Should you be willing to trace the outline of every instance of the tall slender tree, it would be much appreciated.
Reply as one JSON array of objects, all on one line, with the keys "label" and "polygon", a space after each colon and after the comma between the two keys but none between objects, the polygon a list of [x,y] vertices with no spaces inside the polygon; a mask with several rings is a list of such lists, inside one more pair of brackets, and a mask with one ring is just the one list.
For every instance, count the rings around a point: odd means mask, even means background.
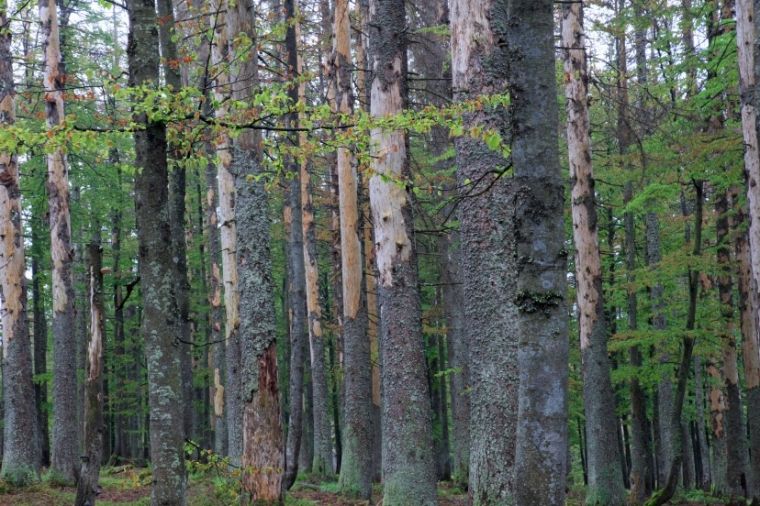
[{"label": "tall slender tree", "polygon": [[[432,428],[430,399],[425,370],[415,245],[413,232],[412,195],[408,187],[409,170],[406,135],[401,131],[376,128],[371,131],[372,176],[369,184],[378,277],[377,287],[380,312],[380,343],[382,410],[382,460],[385,506],[413,504],[436,505],[436,488],[435,465],[432,450]],[[399,114],[406,104],[406,65],[405,4],[403,0],[373,0],[370,5],[372,31],[370,41],[373,58],[373,72],[370,113],[372,117],[383,118]]]},{"label": "tall slender tree", "polygon": [[[339,483],[343,491],[369,500],[372,490],[372,478],[371,453],[366,450],[372,446],[370,344],[367,333],[367,310],[363,277],[363,260],[361,246],[358,195],[358,179],[352,155],[348,147],[339,147],[336,156],[339,191],[340,237],[343,320],[344,368],[345,393],[344,400],[344,421],[341,467]],[[353,98],[351,88],[351,63],[349,6],[347,0],[337,0],[335,4],[333,28],[333,51],[329,60],[330,93],[332,110],[335,114],[348,115],[353,112]]]},{"label": "tall slender tree", "polygon": [[[47,182],[52,258],[53,330],[54,355],[53,364],[53,419],[51,469],[66,481],[74,482],[79,452],[79,431],[77,427],[77,393],[76,354],[71,352],[76,347],[74,295],[72,272],[73,255],[69,206],[68,165],[63,148],[57,148],[47,155],[48,176]],[[51,132],[60,127],[64,120],[64,104],[63,93],[65,74],[61,56],[56,0],[39,0],[39,12],[43,41],[44,73],[43,81],[47,127]]]},{"label": "tall slender tree", "polygon": [[78,474],[77,493],[75,500],[75,506],[94,506],[99,490],[98,480],[103,454],[104,423],[103,414],[104,397],[103,392],[103,356],[105,336],[105,321],[103,293],[102,251],[100,243],[100,225],[96,222],[92,240],[89,245],[88,252],[90,285],[90,339],[88,345],[88,358],[86,376],[86,387],[84,423],[84,452],[80,470]]},{"label": "tall slender tree", "polygon": [[580,2],[563,5],[562,22],[562,44],[564,56],[565,93],[567,104],[567,130],[572,206],[573,239],[576,251],[575,258],[576,285],[582,362],[584,404],[586,420],[588,481],[587,504],[623,504],[625,499],[618,446],[614,395],[610,377],[607,350],[608,327],[602,291],[601,263],[597,230],[597,216],[594,190],[595,184],[591,160],[591,150],[588,108],[588,78],[583,23],[583,6]]},{"label": "tall slender tree", "polygon": [[[37,437],[37,417],[34,400],[31,345],[27,321],[24,247],[20,200],[19,175],[16,154],[4,152],[0,154],[0,302],[2,306],[3,346],[3,401],[4,431],[1,476],[7,480],[21,485],[37,480],[40,461],[40,451]],[[11,52],[12,32],[9,27],[7,4],[4,0],[0,5],[0,50],[0,126],[9,127],[15,123],[15,93]]]},{"label": "tall slender tree", "polygon": [[[166,246],[171,244],[171,231],[168,204],[168,179],[166,125],[147,112],[135,115],[135,121],[142,126],[134,132],[136,166],[140,169],[135,178],[135,207],[139,245],[139,264],[143,302],[142,328],[147,366],[150,428],[150,455],[153,472],[152,504],[181,505],[185,503],[185,485],[183,417],[180,360],[177,344],[177,310],[174,288],[172,250]],[[130,28],[128,46],[129,80],[130,86],[156,88],[159,84],[158,32],[155,0],[128,0]]]}]

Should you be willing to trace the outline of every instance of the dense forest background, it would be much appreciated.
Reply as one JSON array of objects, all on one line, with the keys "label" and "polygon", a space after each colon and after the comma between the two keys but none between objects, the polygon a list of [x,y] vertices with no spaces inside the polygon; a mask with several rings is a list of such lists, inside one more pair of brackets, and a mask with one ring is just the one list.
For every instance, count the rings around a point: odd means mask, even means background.
[{"label": "dense forest background", "polygon": [[121,474],[146,491],[123,501],[167,505],[251,502],[307,504],[369,499],[388,505],[446,504],[645,504],[760,501],[760,193],[756,113],[760,32],[748,0],[356,0],[0,0],[0,276],[2,299],[4,430],[0,489],[14,505],[40,490],[38,480],[66,491],[41,501],[89,504]]}]

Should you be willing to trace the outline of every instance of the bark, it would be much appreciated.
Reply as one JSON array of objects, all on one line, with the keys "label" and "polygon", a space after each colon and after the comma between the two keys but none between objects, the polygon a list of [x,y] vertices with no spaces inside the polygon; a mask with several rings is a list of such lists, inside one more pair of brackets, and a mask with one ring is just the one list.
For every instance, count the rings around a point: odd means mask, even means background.
[{"label": "bark", "polygon": [[[35,409],[31,347],[26,315],[26,292],[24,250],[20,200],[19,177],[16,155],[9,153],[0,153],[0,300],[2,304],[3,348],[3,406],[4,430],[2,464],[0,475],[5,480],[18,484],[26,484],[37,479],[40,461],[40,450],[37,438],[37,414]],[[11,126],[15,123],[15,95],[13,76],[11,44],[12,34],[10,30],[3,30],[0,34],[0,125]],[[9,21],[6,5],[0,7],[0,26],[8,26]]]},{"label": "bark", "polygon": [[[760,59],[758,55],[758,42],[760,38],[759,22],[755,14],[756,4],[748,0],[737,0],[736,4],[738,59],[740,78],[742,129],[745,149],[744,156],[744,174],[747,187],[749,227],[748,233],[737,242],[737,251],[742,271],[752,276],[743,282],[744,274],[740,275],[740,290],[744,289],[748,292],[741,300],[748,306],[753,315],[743,319],[742,331],[751,322],[757,326],[757,315],[760,310],[758,295],[760,274],[760,189],[756,186],[760,178],[760,160],[758,150],[758,120],[757,116],[758,96],[758,73],[760,73]],[[755,327],[749,337],[744,333],[744,358],[751,454],[750,480],[752,499],[760,499],[760,407],[760,356],[757,332]],[[739,255],[738,247],[743,247],[744,253]],[[746,268],[741,264],[747,262]]]},{"label": "bark", "polygon": [[[225,414],[225,390],[224,386],[225,370],[225,352],[223,327],[224,313],[222,306],[222,292],[221,265],[222,259],[218,217],[219,199],[217,188],[217,171],[214,162],[206,165],[205,176],[207,190],[206,195],[206,221],[209,255],[208,283],[209,289],[208,299],[209,307],[209,317],[211,352],[211,382],[210,397],[212,401],[212,425],[214,437],[213,450],[219,455],[227,455],[227,428]],[[209,155],[213,156],[213,146],[208,145],[207,150]]]},{"label": "bark", "polygon": [[715,202],[716,220],[717,265],[718,269],[717,282],[722,322],[719,333],[722,350],[723,374],[726,402],[725,420],[727,457],[726,464],[726,479],[727,491],[732,498],[746,496],[742,483],[746,481],[746,430],[742,420],[742,406],[738,383],[737,353],[734,332],[733,284],[729,237],[729,193],[724,190],[718,194]]},{"label": "bark", "polygon": [[[340,267],[342,287],[343,359],[344,371],[344,423],[339,486],[344,493],[369,499],[372,491],[372,454],[366,450],[372,446],[370,343],[367,334],[367,310],[364,286],[358,199],[358,182],[354,160],[348,147],[339,147],[336,156],[338,187],[338,199],[340,234]],[[331,81],[330,88],[331,107],[334,113],[348,115],[353,112],[353,98],[351,88],[350,20],[347,0],[336,0],[333,27],[333,49],[328,64],[328,77]]]},{"label": "bark", "polygon": [[300,470],[305,473],[310,473],[313,460],[314,447],[312,405],[311,371],[309,354],[305,352],[304,371],[303,402],[303,419],[301,441],[301,447],[298,456]]},{"label": "bark", "polygon": [[704,392],[703,369],[701,357],[695,356],[693,365],[695,373],[694,379],[695,387],[695,392],[697,439],[700,457],[701,482],[698,486],[704,490],[708,490],[712,482],[712,478],[709,448],[707,442],[705,422],[705,413],[704,409],[705,405]]},{"label": "bark", "polygon": [[[403,132],[374,128],[371,133],[372,175],[369,183],[378,278],[377,287],[380,312],[381,407],[382,459],[385,506],[413,504],[436,505],[435,463],[432,451],[432,427],[430,398],[426,380],[415,246],[413,234],[412,195],[406,186],[400,186],[409,176],[407,141]],[[405,7],[403,0],[373,0],[370,38],[373,57],[373,77],[371,87],[371,117],[384,118],[401,112],[405,106],[407,64],[406,60]]]},{"label": "bark", "polygon": [[518,310],[519,353],[519,401],[515,479],[517,504],[561,504],[565,498],[568,439],[567,430],[568,331],[567,326],[568,311],[564,301],[566,289],[566,253],[564,248],[563,189],[556,136],[544,134],[558,131],[552,8],[551,0],[512,0],[504,28],[508,51],[509,89],[511,98],[512,159],[516,189],[514,196],[515,250],[517,276],[514,300]]},{"label": "bark", "polygon": [[[295,481],[299,466],[299,453],[303,444],[313,448],[313,432],[308,432],[308,443],[305,439],[307,435],[304,428],[304,373],[306,345],[308,340],[303,230],[301,195],[300,169],[295,157],[290,157],[288,169],[293,178],[289,184],[287,202],[284,208],[284,220],[287,234],[289,327],[290,345],[291,350],[290,361],[289,391],[290,407],[288,426],[288,438],[286,444],[286,468],[284,478],[284,488],[289,489]],[[300,60],[297,50],[297,36],[295,24],[289,23],[286,33],[286,45],[288,69],[287,77],[289,81],[293,81],[300,70]],[[285,0],[285,20],[293,18],[295,14],[295,3],[291,0]],[[298,86],[292,85],[288,91],[290,100],[295,103],[299,98]],[[291,113],[288,118],[290,128],[297,126],[297,113]],[[290,142],[297,146],[299,138],[295,135],[291,135]],[[310,452],[311,457],[306,469],[311,469],[314,452]],[[309,423],[313,422],[312,418],[313,414],[309,412]]]},{"label": "bark", "polygon": [[88,357],[85,382],[86,386],[83,447],[84,451],[80,470],[78,474],[77,492],[74,506],[94,506],[100,490],[98,483],[101,461],[103,457],[104,420],[103,415],[104,396],[103,387],[104,372],[103,356],[105,332],[103,293],[103,274],[99,224],[95,223],[95,231],[89,249],[90,305],[90,337],[88,347]]},{"label": "bark", "polygon": [[[177,319],[178,345],[180,353],[183,402],[183,426],[187,438],[195,438],[197,434],[193,427],[193,401],[191,345],[192,341],[189,300],[190,286],[188,279],[187,250],[185,239],[185,213],[186,175],[184,166],[179,165],[182,155],[175,146],[170,146],[167,154],[170,160],[169,191],[169,208],[172,240],[171,244],[174,269],[175,294],[178,311]],[[166,85],[177,92],[181,89],[182,83],[176,45],[173,38],[175,34],[175,20],[172,0],[157,0],[157,10],[160,21],[158,25],[163,71]]]},{"label": "bark", "polygon": [[587,455],[588,475],[587,504],[624,504],[624,494],[621,470],[621,456],[618,444],[614,395],[610,378],[607,350],[608,327],[604,307],[594,188],[594,179],[591,158],[588,106],[588,81],[583,34],[583,12],[581,3],[571,3],[563,7],[562,24],[562,44],[564,51],[565,94],[567,101],[567,134],[571,185],[573,235],[576,252],[575,258],[577,301],[579,313],[580,342],[582,361],[584,404],[587,427]]},{"label": "bark", "polygon": [[[742,130],[745,149],[744,154],[744,167],[747,190],[749,225],[749,254],[752,277],[750,285],[751,295],[750,299],[758,300],[758,290],[760,290],[760,186],[760,155],[758,151],[758,125],[757,109],[760,96],[758,88],[760,69],[760,58],[758,54],[760,39],[759,21],[755,13],[755,4],[749,0],[736,0],[737,18],[737,37],[740,84]],[[751,388],[748,376],[748,386],[753,404],[757,402],[756,381]],[[757,443],[758,438],[753,435],[751,443],[754,448]],[[754,309],[756,314],[760,314],[760,303]],[[753,418],[752,423],[756,423],[758,416],[753,412]],[[753,459],[753,470],[758,468]],[[757,315],[752,319],[757,322]]]},{"label": "bark", "polygon": [[[747,414],[749,441],[750,459],[747,476],[748,490],[748,498],[760,501],[760,341],[758,337],[757,324],[754,318],[756,306],[758,302],[751,286],[752,280],[748,240],[744,224],[746,219],[745,212],[736,195],[733,204],[735,211],[735,216],[732,225],[736,232],[735,251],[737,262],[738,307],[740,314],[741,333],[743,341],[742,352],[746,390]],[[742,14],[737,10],[737,16]]]},{"label": "bark", "polygon": [[[283,438],[280,416],[280,403],[277,377],[276,336],[273,284],[271,276],[270,239],[270,222],[261,161],[261,139],[257,131],[244,131],[233,141],[232,166],[236,204],[234,217],[237,227],[237,263],[239,304],[247,310],[239,315],[240,365],[240,397],[242,404],[243,451],[241,460],[244,497],[249,502],[278,503],[282,500],[282,475],[284,467]],[[232,99],[238,101],[249,100],[258,83],[254,5],[252,0],[243,0],[227,6],[226,25],[231,54],[235,60],[230,77]]]},{"label": "bark", "polygon": [[[219,211],[225,315],[225,374],[224,399],[226,416],[228,455],[232,465],[239,466],[243,448],[242,421],[243,415],[240,394],[240,369],[241,355],[239,333],[240,318],[239,311],[238,274],[236,256],[237,243],[235,179],[230,167],[233,161],[232,142],[228,134],[223,131],[218,134],[216,142],[218,165],[217,169],[219,202]],[[226,0],[220,0],[213,5],[212,25],[215,31],[212,58],[214,65],[223,67],[216,73],[216,80],[214,90],[215,98],[220,104],[215,113],[218,118],[225,118],[228,112],[227,102],[230,92],[229,86],[230,80],[226,66],[230,57],[228,43],[228,36],[224,17],[228,4]]]},{"label": "bark", "polygon": [[[512,500],[513,489],[512,472],[515,461],[515,435],[517,420],[517,309],[513,300],[515,295],[514,232],[511,215],[514,196],[513,181],[500,173],[506,169],[507,160],[474,138],[463,137],[456,140],[457,160],[457,180],[462,200],[458,210],[462,253],[460,260],[464,317],[462,338],[469,346],[468,366],[470,391],[469,488],[474,504],[506,504]],[[495,62],[503,58],[495,44],[504,15],[493,2],[454,1],[450,3],[453,92],[457,101],[477,98],[481,94],[506,92],[506,70]],[[506,111],[500,109],[465,116],[466,127],[479,126],[495,130],[506,136]]]},{"label": "bark", "polygon": [[[174,267],[171,248],[171,232],[168,199],[168,179],[166,125],[149,119],[141,113],[134,120],[145,127],[135,131],[135,160],[139,170],[135,178],[136,217],[139,246],[139,260],[143,306],[142,328],[147,366],[150,428],[150,458],[153,469],[152,505],[181,505],[185,504],[184,444],[180,358],[177,346],[177,308],[174,296]],[[159,71],[157,19],[154,0],[129,0],[130,33],[128,47],[130,86],[158,86]]]},{"label": "bark", "polygon": [[[64,480],[73,483],[75,479],[75,469],[78,465],[79,443],[79,431],[77,425],[77,393],[76,354],[70,353],[76,346],[74,296],[72,266],[74,258],[71,241],[71,231],[69,207],[68,170],[66,156],[60,147],[47,155],[47,186],[51,240],[53,312],[53,350],[55,359],[53,363],[53,420],[51,470]],[[63,89],[65,78],[61,57],[57,11],[55,0],[39,0],[39,12],[43,41],[44,66],[45,70],[43,80],[47,128],[51,131],[60,126],[64,119]]]}]

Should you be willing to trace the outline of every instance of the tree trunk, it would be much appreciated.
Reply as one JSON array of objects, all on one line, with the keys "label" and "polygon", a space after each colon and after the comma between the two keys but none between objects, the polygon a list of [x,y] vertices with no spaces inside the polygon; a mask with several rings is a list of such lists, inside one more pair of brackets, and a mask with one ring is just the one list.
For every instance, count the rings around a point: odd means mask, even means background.
[{"label": "tree trunk", "polygon": [[[269,242],[270,222],[261,161],[261,139],[257,131],[243,131],[233,142],[232,167],[236,204],[234,217],[237,228],[237,263],[239,304],[247,310],[239,315],[240,367],[240,396],[242,403],[243,448],[241,462],[243,467],[242,480],[244,495],[251,502],[278,502],[282,500],[282,475],[284,466],[283,437],[280,419],[280,403],[277,376],[276,337],[273,288]],[[228,3],[226,21],[227,36],[230,44],[230,54],[237,63],[234,74],[230,76],[232,100],[238,101],[249,100],[258,83],[254,5],[252,0],[239,0],[234,4]]]},{"label": "tree trunk", "polygon": [[[738,60],[740,78],[742,130],[745,149],[744,153],[745,177],[747,190],[749,225],[749,254],[752,279],[748,287],[751,291],[750,300],[760,300],[760,215],[760,157],[758,139],[757,107],[760,100],[758,68],[760,35],[754,3],[750,0],[736,0]],[[748,396],[748,405],[752,411],[758,402],[758,375],[756,371],[754,375],[747,376]],[[751,430],[751,444],[753,449],[760,448],[760,437],[756,433],[760,433],[760,417],[754,409],[750,414],[750,422],[755,430]],[[753,460],[752,465],[755,494],[760,494],[760,477],[758,452],[753,451]],[[756,314],[760,314],[760,303],[753,308]],[[752,320],[757,321],[757,315]]]},{"label": "tree trunk", "polygon": [[104,425],[103,410],[103,378],[104,374],[103,363],[103,352],[105,331],[103,292],[102,252],[100,242],[99,224],[95,223],[93,237],[89,247],[90,307],[90,338],[88,348],[88,360],[86,374],[86,390],[84,422],[84,451],[80,470],[78,474],[77,493],[74,506],[93,506],[100,491],[98,482],[103,450]]},{"label": "tree trunk", "polygon": [[543,134],[558,131],[552,8],[551,0],[512,0],[508,8],[506,38],[508,50],[507,63],[511,98],[512,161],[515,181],[514,208],[516,273],[515,304],[518,310],[519,362],[519,403],[515,476],[515,502],[519,504],[561,504],[565,497],[567,453],[567,391],[568,369],[567,310],[564,300],[566,288],[566,253],[564,249],[563,188],[556,137]]},{"label": "tree trunk", "polygon": [[[40,462],[40,450],[37,438],[37,414],[35,410],[31,345],[26,315],[26,294],[24,248],[17,160],[15,155],[10,153],[0,153],[0,299],[2,303],[3,349],[3,400],[4,430],[2,464],[0,476],[11,483],[21,485],[36,481]],[[14,89],[11,46],[12,32],[4,29],[0,34],[0,124],[8,128],[15,123],[15,93]],[[1,5],[0,10],[0,26],[8,26],[9,21],[6,5]]]},{"label": "tree trunk", "polygon": [[[750,458],[747,477],[748,489],[748,498],[760,501],[760,340],[757,332],[758,328],[754,318],[757,302],[756,295],[751,286],[752,280],[748,240],[744,225],[746,219],[745,212],[736,195],[733,204],[735,215],[732,225],[736,232],[735,249],[737,264],[738,305],[740,314],[741,330],[743,342],[742,351],[746,389]],[[743,13],[737,12],[737,17]]]},{"label": "tree trunk", "polygon": [[[139,246],[141,284],[143,299],[143,317],[142,326],[147,366],[150,421],[150,455],[153,472],[152,504],[181,505],[185,503],[185,484],[181,365],[177,345],[177,308],[174,296],[174,267],[171,248],[166,247],[172,241],[168,201],[168,181],[166,125],[149,119],[143,113],[135,116],[135,122],[145,127],[135,131],[135,160],[139,170],[135,178],[136,216]],[[128,0],[130,31],[128,48],[130,85],[156,87],[158,83],[159,70],[157,21],[154,0]]]},{"label": "tree trunk", "polygon": [[[57,149],[47,155],[48,178],[47,185],[51,239],[52,271],[54,361],[53,366],[53,422],[51,470],[65,481],[74,483],[79,454],[79,431],[77,425],[77,395],[76,354],[70,352],[76,348],[74,297],[72,273],[73,256],[69,206],[68,170],[66,157],[62,149]],[[65,80],[64,70],[62,66],[56,4],[55,0],[39,0],[39,13],[43,40],[44,66],[44,83],[47,129],[52,130],[61,125],[64,119],[63,89]]]},{"label": "tree trunk", "polygon": [[583,11],[580,2],[564,5],[562,19],[562,44],[564,51],[565,94],[567,99],[567,132],[572,199],[573,238],[576,249],[575,262],[583,378],[584,404],[587,427],[587,455],[588,475],[587,504],[619,505],[624,503],[620,450],[618,444],[614,395],[610,378],[607,345],[608,331],[602,291],[601,263],[599,249],[589,128],[587,76],[583,27]]},{"label": "tree trunk", "polygon": [[732,498],[744,497],[743,482],[746,483],[746,428],[742,420],[742,406],[738,383],[737,353],[734,332],[733,284],[731,272],[732,268],[729,241],[729,194],[725,190],[717,194],[715,203],[716,223],[717,263],[718,270],[717,283],[718,287],[721,317],[723,322],[719,335],[721,341],[724,385],[726,393],[725,429],[726,433],[726,477],[727,491]]},{"label": "tree trunk", "polygon": [[[515,456],[515,434],[517,418],[517,310],[513,301],[515,295],[514,232],[510,214],[514,197],[512,179],[501,175],[508,163],[501,155],[474,138],[463,137],[456,140],[457,160],[457,179],[461,201],[459,208],[461,247],[460,266],[464,314],[463,339],[469,349],[468,366],[470,391],[469,398],[469,488],[474,504],[505,504],[513,498],[512,472]],[[457,101],[476,99],[481,93],[504,93],[506,89],[506,73],[503,67],[492,65],[488,60],[502,57],[496,45],[495,20],[489,21],[488,16],[494,17],[498,14],[494,1],[457,1],[450,3],[453,92]],[[506,136],[506,110],[468,114],[465,118],[465,127],[491,128]]]},{"label": "tree trunk", "polygon": [[[180,353],[183,401],[183,426],[187,438],[195,438],[197,434],[193,427],[192,348],[192,331],[190,323],[190,284],[188,280],[187,249],[185,238],[185,221],[186,169],[179,164],[182,156],[176,147],[170,146],[168,154],[170,162],[169,189],[169,206],[172,242],[172,257],[174,264],[175,295],[178,309],[178,345]],[[176,45],[173,38],[175,34],[175,21],[172,0],[157,0],[157,11],[161,21],[158,25],[164,75],[167,86],[177,92],[181,89],[182,83]]]},{"label": "tree trunk", "polygon": [[[342,309],[345,394],[343,440],[339,484],[344,493],[369,499],[372,491],[372,454],[366,450],[372,447],[370,345],[367,334],[367,310],[364,286],[358,199],[358,181],[352,154],[347,147],[339,147],[336,156],[338,187],[338,204],[340,216],[340,249],[342,292]],[[336,0],[333,27],[333,51],[328,62],[328,75],[330,82],[331,107],[334,113],[348,115],[353,112],[353,99],[351,88],[350,20],[347,0]]]},{"label": "tree trunk", "polygon": [[[289,489],[295,481],[299,466],[299,455],[302,445],[313,445],[313,432],[308,433],[309,440],[305,442],[304,421],[304,374],[306,345],[308,341],[303,231],[301,205],[301,193],[300,172],[297,159],[290,156],[288,170],[294,177],[289,183],[287,199],[284,209],[284,221],[287,235],[288,311],[290,346],[290,361],[289,392],[290,406],[286,447],[284,488]],[[300,71],[296,28],[293,23],[288,23],[286,34],[286,45],[288,68],[287,79],[293,83],[288,91],[290,100],[295,103],[299,100],[298,86],[295,85],[296,74]],[[292,19],[295,15],[295,4],[293,0],[285,0],[285,20]],[[297,127],[297,113],[291,113],[288,117],[288,126]],[[298,135],[292,134],[289,141],[294,145],[298,144]],[[310,424],[312,413],[308,412]],[[311,469],[311,460],[306,468]]]},{"label": "tree trunk", "polygon": [[[234,176],[231,171],[232,157],[232,142],[226,131],[220,131],[216,140],[217,156],[219,163],[217,170],[219,202],[220,235],[224,292],[225,322],[225,372],[224,399],[228,434],[227,439],[227,453],[233,466],[239,466],[243,448],[242,423],[242,402],[240,396],[240,345],[238,328],[240,324],[239,309],[238,277],[236,256],[237,240],[235,207],[236,201]],[[228,7],[227,0],[218,0],[212,9],[216,17],[212,22],[215,30],[212,59],[215,65],[222,66],[223,70],[216,73],[214,92],[215,98],[220,104],[215,112],[217,118],[226,118],[228,107],[230,77],[225,68],[229,60],[228,35],[223,16]]]},{"label": "tree trunk", "polygon": [[[369,182],[378,277],[377,288],[380,311],[381,403],[382,459],[385,506],[413,504],[422,505],[436,505],[435,463],[432,452],[432,428],[430,398],[426,380],[426,367],[423,347],[416,256],[413,232],[412,195],[406,187],[398,185],[409,178],[406,137],[402,131],[375,129],[371,131],[372,176]],[[371,117],[384,118],[400,113],[405,106],[407,63],[406,58],[405,5],[403,0],[373,0],[371,6],[372,18],[369,23],[373,28],[370,37],[373,56],[373,78],[371,88]]]},{"label": "tree trunk", "polygon": [[289,182],[287,200],[284,210],[284,221],[287,238],[287,289],[290,354],[289,395],[290,400],[285,463],[284,488],[289,489],[295,481],[299,468],[299,455],[302,443],[304,412],[304,382],[305,348],[308,337],[306,324],[305,276],[303,258],[303,245],[300,206],[300,185],[298,177]]}]

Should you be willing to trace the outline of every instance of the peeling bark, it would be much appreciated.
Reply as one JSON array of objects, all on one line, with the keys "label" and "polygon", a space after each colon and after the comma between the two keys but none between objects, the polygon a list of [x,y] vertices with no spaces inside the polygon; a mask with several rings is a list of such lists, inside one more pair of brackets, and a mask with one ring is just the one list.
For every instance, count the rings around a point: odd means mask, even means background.
[{"label": "peeling bark", "polygon": [[[40,462],[40,450],[37,438],[37,415],[34,402],[34,387],[32,381],[32,366],[31,345],[26,316],[26,294],[24,249],[20,199],[19,176],[16,156],[10,153],[0,153],[0,299],[2,303],[3,345],[3,405],[4,431],[1,475],[4,479],[20,484],[36,480]],[[0,34],[0,125],[11,126],[15,121],[15,93],[13,79],[11,44],[11,30],[3,30]],[[5,4],[0,9],[0,26],[8,26],[9,20]]]},{"label": "peeling bark", "polygon": [[595,183],[592,169],[588,107],[588,78],[586,62],[582,3],[574,3],[563,6],[562,25],[562,44],[564,48],[564,76],[567,105],[567,136],[571,185],[573,237],[576,250],[575,259],[576,284],[582,363],[584,403],[587,427],[587,457],[588,475],[587,504],[622,505],[625,499],[621,470],[621,457],[618,444],[614,394],[609,371],[610,366],[607,350],[608,327],[602,291],[602,279],[597,226],[597,218],[594,188]]},{"label": "peeling bark", "polygon": [[103,456],[104,421],[103,417],[104,397],[103,387],[104,373],[103,355],[104,351],[105,328],[103,294],[102,252],[100,244],[100,225],[96,223],[94,235],[89,247],[90,309],[90,336],[87,355],[86,386],[84,424],[84,452],[78,478],[75,506],[93,506],[100,491],[98,483],[100,469]]},{"label": "peeling bark", "polygon": [[[48,176],[46,185],[48,197],[51,241],[52,269],[53,319],[52,323],[54,348],[53,375],[53,420],[51,469],[63,479],[73,483],[75,479],[75,469],[78,465],[79,443],[79,431],[77,425],[77,401],[76,355],[70,352],[76,347],[74,296],[72,270],[74,256],[71,243],[71,231],[69,206],[68,169],[66,157],[62,149],[58,148],[47,155]],[[66,78],[64,73],[61,56],[56,4],[55,0],[39,0],[39,12],[43,41],[44,65],[45,71],[43,80],[47,127],[50,132],[58,128],[64,123],[64,109],[63,90]]]},{"label": "peeling bark", "polygon": [[[402,131],[389,131],[376,128],[371,131],[372,176],[369,182],[378,281],[377,286],[380,311],[380,323],[382,459],[385,506],[416,504],[423,506],[437,504],[435,466],[432,450],[432,432],[431,409],[422,337],[417,265],[413,239],[412,194],[404,183],[409,176],[406,138]],[[381,118],[400,113],[403,109],[406,96],[406,62],[405,5],[403,0],[372,0],[370,4],[371,47],[373,56],[373,77],[371,87],[371,116]]]}]

